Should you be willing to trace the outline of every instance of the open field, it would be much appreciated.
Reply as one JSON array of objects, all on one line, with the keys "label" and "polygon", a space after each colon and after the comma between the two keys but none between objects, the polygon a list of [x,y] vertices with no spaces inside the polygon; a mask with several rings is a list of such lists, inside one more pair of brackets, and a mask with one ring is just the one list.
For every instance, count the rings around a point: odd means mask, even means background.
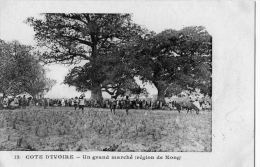
[{"label": "open field", "polygon": [[60,151],[124,151],[153,152],[157,151],[172,152],[177,152],[181,151],[188,152],[195,151],[210,152],[212,140],[211,111],[203,111],[198,115],[191,113],[187,114],[183,111],[179,115],[177,111],[149,110],[130,110],[130,114],[126,115],[124,110],[117,110],[115,115],[111,114],[109,109],[85,108],[83,112],[80,110],[75,111],[71,108],[56,107],[45,109],[38,107],[32,107],[32,108],[12,110],[0,110],[0,150],[12,150]]}]

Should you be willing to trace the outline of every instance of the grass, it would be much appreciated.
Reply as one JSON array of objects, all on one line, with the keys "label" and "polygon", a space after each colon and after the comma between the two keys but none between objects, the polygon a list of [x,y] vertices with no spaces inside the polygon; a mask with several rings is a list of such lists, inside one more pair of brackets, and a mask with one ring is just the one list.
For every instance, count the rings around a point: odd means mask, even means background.
[{"label": "grass", "polygon": [[85,108],[83,112],[79,110],[74,111],[74,108],[68,108],[56,107],[45,109],[38,107],[32,107],[32,108],[12,110],[0,110],[0,150],[26,150],[49,151],[117,151],[128,152],[132,151],[145,152],[155,152],[159,151],[168,152],[210,152],[212,140],[211,125],[211,111],[203,111],[198,115],[194,113],[187,114],[183,110],[180,115],[177,111],[155,110],[130,110],[129,115],[125,115],[125,110],[117,110],[115,115],[111,114],[110,109]]}]

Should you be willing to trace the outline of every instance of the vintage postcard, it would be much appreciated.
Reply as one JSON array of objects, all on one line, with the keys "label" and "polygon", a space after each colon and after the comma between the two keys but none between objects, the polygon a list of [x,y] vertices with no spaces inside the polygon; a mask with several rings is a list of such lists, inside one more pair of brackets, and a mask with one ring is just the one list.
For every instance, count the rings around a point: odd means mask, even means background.
[{"label": "vintage postcard", "polygon": [[241,166],[254,167],[254,109],[255,9],[255,1],[51,1],[1,1],[0,12],[0,166],[83,166],[102,166],[106,165],[125,166],[222,166],[233,167]]}]

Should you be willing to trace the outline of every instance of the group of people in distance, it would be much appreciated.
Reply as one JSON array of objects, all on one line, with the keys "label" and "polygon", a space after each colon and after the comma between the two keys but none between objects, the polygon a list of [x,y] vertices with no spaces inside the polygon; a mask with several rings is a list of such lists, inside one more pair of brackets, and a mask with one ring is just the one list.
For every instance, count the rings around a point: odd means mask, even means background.
[{"label": "group of people in distance", "polygon": [[71,101],[73,103],[70,105],[74,106],[74,108],[76,111],[77,107],[82,110],[84,110],[85,102],[84,97],[82,96],[78,97],[80,98],[76,97],[75,98],[75,99]]},{"label": "group of people in distance", "polygon": [[[115,111],[117,107],[117,101],[115,97],[112,97],[110,105],[110,109],[113,114],[115,114]],[[130,108],[130,103],[129,96],[126,96],[126,99],[124,100],[124,104],[126,111],[127,116],[128,114],[128,112]]]},{"label": "group of people in distance", "polygon": [[26,108],[27,105],[28,107],[28,101],[29,103],[30,99],[26,98],[25,94],[22,98],[21,96],[13,97],[10,98],[10,97],[4,95],[3,97],[0,97],[0,108],[11,109],[20,108],[18,107]]},{"label": "group of people in distance", "polygon": [[[74,111],[75,110],[79,109],[83,111],[85,106],[88,107],[97,107],[96,102],[90,102],[85,99],[83,95],[74,98],[68,99],[61,99],[57,100],[57,99],[42,98],[36,99],[28,98],[27,99],[25,95],[23,97],[17,96],[19,97],[13,97],[11,98],[6,96],[0,97],[0,108],[7,109],[25,108],[30,105],[43,106],[44,108],[45,109],[50,106],[70,107],[74,107]],[[110,108],[111,112],[115,114],[115,110],[120,108],[121,109],[126,109],[126,113],[128,116],[128,112],[131,107],[131,103],[128,95],[124,100],[121,99],[120,101],[113,97],[108,102],[107,100],[102,103],[105,103],[101,106],[98,107],[105,108]]]},{"label": "group of people in distance", "polygon": [[43,106],[45,110],[48,107],[73,107],[75,111],[78,109],[83,111],[85,107],[98,108],[105,108],[110,109],[111,113],[115,114],[116,109],[124,109],[128,115],[130,109],[168,109],[172,110],[175,109],[179,111],[179,112],[183,109],[187,109],[188,112],[193,109],[197,110],[210,109],[211,105],[207,100],[202,97],[199,102],[197,98],[194,102],[187,96],[187,100],[184,100],[180,97],[174,100],[183,100],[181,101],[169,101],[166,103],[159,101],[154,101],[148,98],[146,99],[137,99],[139,98],[131,99],[128,96],[117,98],[114,96],[111,97],[111,99],[103,99],[103,101],[99,102],[97,100],[84,98],[84,94],[78,97],[66,99],[64,98],[60,99],[42,98],[44,97],[34,98],[30,97],[26,98],[26,96],[8,97],[6,96],[0,97],[0,109],[2,108],[7,109],[26,108],[26,106]]},{"label": "group of people in distance", "polygon": [[[122,97],[120,98],[115,98],[114,96],[110,98],[112,99],[103,99],[100,103],[96,100],[92,99],[88,99],[80,97],[71,98],[67,99],[61,98],[63,99],[51,99],[47,98],[46,100],[47,106],[54,107],[76,107],[76,109],[84,105],[83,107],[98,108],[104,108],[125,109],[126,107],[129,109],[144,109],[155,108],[159,107],[159,103],[158,102],[154,102],[150,99],[142,99],[144,100],[136,99],[132,99],[130,100],[129,96]],[[39,101],[39,105],[43,105],[40,103]]]},{"label": "group of people in distance", "polygon": [[[86,105],[85,101],[84,96],[82,96],[78,97],[80,98],[76,97],[75,98],[70,100],[71,104],[70,106],[73,106],[76,111],[78,107],[80,109],[83,111],[84,110],[84,106]],[[118,99],[117,101],[115,97],[112,97],[109,103],[109,107],[111,111],[111,113],[115,114],[115,111],[118,107]],[[129,112],[128,112],[130,108],[130,101],[129,96],[126,96],[125,100],[124,101],[124,107],[126,110],[126,111],[127,116]],[[64,103],[64,99],[63,98],[61,102],[62,104]]]}]

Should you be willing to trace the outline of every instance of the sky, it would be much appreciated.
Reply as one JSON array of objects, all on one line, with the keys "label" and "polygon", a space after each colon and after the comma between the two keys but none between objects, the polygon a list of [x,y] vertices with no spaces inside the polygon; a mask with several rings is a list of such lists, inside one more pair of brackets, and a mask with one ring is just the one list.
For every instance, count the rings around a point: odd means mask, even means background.
[{"label": "sky", "polygon": [[[101,1],[88,3],[78,2],[77,1],[71,2],[67,1],[63,3],[60,1],[52,1],[52,3],[44,1],[33,2],[31,1],[2,1],[0,8],[0,39],[7,41],[18,40],[20,43],[30,45],[35,45],[33,28],[23,22],[30,16],[38,17],[39,13],[48,12],[86,12],[84,13],[93,12],[104,13],[108,12],[117,13],[132,13],[133,17],[132,18],[134,22],[158,33],[166,29],[180,29],[186,26],[200,25],[205,26],[209,32],[210,26],[209,22],[212,19],[210,15],[205,15],[203,11],[210,13],[211,11],[214,12],[214,5],[207,3],[201,3],[201,5],[192,5],[192,2],[188,5],[184,2],[172,3],[167,1],[163,3],[156,2],[152,3],[145,3],[138,5],[136,1],[130,2],[120,2],[106,3]],[[71,67],[58,64],[47,66],[47,76],[52,79],[56,79],[57,83],[46,95],[46,97],[55,98],[68,98],[81,95],[76,91],[75,87],[71,87],[63,84],[64,77],[65,77]],[[150,94],[157,94],[156,88],[150,84],[146,84],[145,86]],[[86,97],[90,97],[90,92],[86,92]],[[109,96],[104,93],[105,98]]]}]

